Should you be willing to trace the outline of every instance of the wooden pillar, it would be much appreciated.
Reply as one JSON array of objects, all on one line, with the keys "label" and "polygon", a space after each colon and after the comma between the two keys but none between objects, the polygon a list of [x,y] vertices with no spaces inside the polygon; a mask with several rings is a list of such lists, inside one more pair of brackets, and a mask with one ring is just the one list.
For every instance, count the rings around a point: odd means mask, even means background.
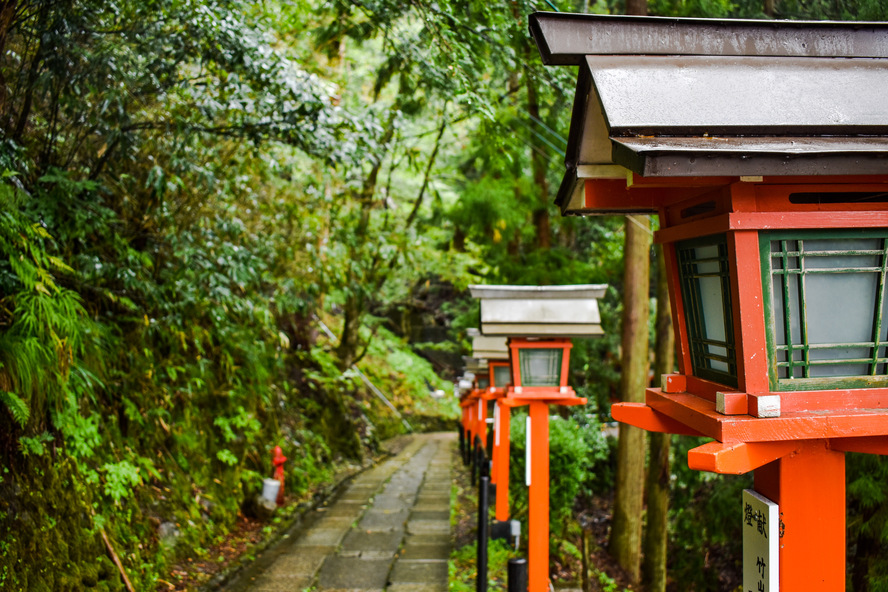
[{"label": "wooden pillar", "polygon": [[496,401],[496,407],[498,411],[498,423],[495,427],[494,458],[494,471],[497,485],[496,489],[495,512],[496,519],[500,521],[509,520],[509,479],[510,457],[510,422],[511,408]]},{"label": "wooden pillar", "polygon": [[547,403],[535,401],[529,405],[530,428],[527,433],[529,438],[527,459],[530,463],[529,504],[528,528],[529,544],[528,552],[529,558],[529,592],[548,592],[549,576],[549,412]]},{"label": "wooden pillar", "polygon": [[779,580],[781,592],[834,592],[845,588],[846,535],[845,462],[844,453],[828,449],[826,440],[805,442],[798,451],[755,470],[755,490],[778,504],[781,521]]}]

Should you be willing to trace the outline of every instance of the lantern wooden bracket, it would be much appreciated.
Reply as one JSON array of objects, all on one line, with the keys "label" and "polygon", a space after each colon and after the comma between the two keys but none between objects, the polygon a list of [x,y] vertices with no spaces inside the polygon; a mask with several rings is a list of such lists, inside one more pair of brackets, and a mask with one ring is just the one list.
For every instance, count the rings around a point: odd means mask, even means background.
[{"label": "lantern wooden bracket", "polygon": [[696,436],[702,436],[700,432],[689,427],[684,424],[656,411],[643,403],[614,403],[611,408],[611,414],[615,420],[652,432],[666,433]]},{"label": "lantern wooden bracket", "polygon": [[688,451],[688,464],[691,469],[724,474],[743,474],[758,468],[794,452],[799,448],[799,441],[790,440],[777,442],[722,442],[714,441]]}]

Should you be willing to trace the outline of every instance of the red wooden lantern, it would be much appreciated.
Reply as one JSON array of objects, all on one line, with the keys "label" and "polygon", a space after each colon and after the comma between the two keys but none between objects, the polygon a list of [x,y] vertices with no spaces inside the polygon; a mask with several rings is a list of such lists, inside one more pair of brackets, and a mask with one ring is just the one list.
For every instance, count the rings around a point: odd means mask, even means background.
[{"label": "red wooden lantern", "polygon": [[888,303],[885,297],[888,272],[888,104],[881,95],[888,82],[888,26],[882,23],[857,24],[629,18],[542,14],[531,16],[531,30],[547,64],[581,65],[564,178],[557,200],[566,214],[617,213],[658,213],[661,229],[655,236],[666,254],[680,372],[665,378],[662,387],[646,390],[646,404],[615,404],[614,418],[652,431],[704,435],[715,441],[689,452],[689,465],[695,469],[737,474],[755,470],[755,491],[780,505],[779,585],[782,592],[843,590],[845,585],[845,528],[844,451],[888,453]]},{"label": "red wooden lantern", "polygon": [[512,384],[515,395],[530,398],[563,398],[574,392],[567,386],[571,340],[562,338],[554,339],[511,338],[509,342],[512,364]]}]

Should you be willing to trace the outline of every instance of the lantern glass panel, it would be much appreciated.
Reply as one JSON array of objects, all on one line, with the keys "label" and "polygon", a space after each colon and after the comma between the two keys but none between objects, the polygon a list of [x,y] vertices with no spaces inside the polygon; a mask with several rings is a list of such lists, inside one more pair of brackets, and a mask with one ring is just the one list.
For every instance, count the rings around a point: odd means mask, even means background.
[{"label": "lantern glass panel", "polygon": [[[888,340],[888,303],[885,297],[885,278],[888,265],[888,231],[855,231],[830,234],[820,232],[762,233],[763,261],[770,291],[770,338],[772,342],[772,373],[779,389],[806,388],[835,388],[842,385],[861,386],[885,380],[888,369],[886,347]],[[837,377],[842,384],[834,384]]]},{"label": "lantern glass panel", "polygon": [[521,377],[521,385],[526,386],[560,386],[561,371],[563,348],[528,348],[519,350],[519,358]]},{"label": "lantern glass panel", "polygon": [[725,236],[719,235],[680,243],[676,247],[679,264],[680,278],[691,358],[694,375],[728,385],[737,387],[736,352],[734,342],[727,246]]},{"label": "lantern glass panel", "polygon": [[502,366],[493,366],[494,378],[494,386],[498,388],[504,387],[510,383],[511,379],[511,370],[509,366],[502,365]]},{"label": "lantern glass panel", "polygon": [[480,389],[487,389],[490,385],[490,381],[488,377],[486,376],[482,376],[484,377],[479,377],[477,380],[479,390]]}]

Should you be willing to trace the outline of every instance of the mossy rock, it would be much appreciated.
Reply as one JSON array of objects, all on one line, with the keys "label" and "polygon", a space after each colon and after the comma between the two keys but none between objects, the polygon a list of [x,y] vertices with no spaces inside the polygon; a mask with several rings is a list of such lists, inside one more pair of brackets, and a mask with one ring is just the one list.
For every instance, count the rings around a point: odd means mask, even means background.
[{"label": "mossy rock", "polygon": [[84,564],[81,569],[81,581],[83,586],[89,588],[96,587],[99,581],[99,566],[95,564]]}]

